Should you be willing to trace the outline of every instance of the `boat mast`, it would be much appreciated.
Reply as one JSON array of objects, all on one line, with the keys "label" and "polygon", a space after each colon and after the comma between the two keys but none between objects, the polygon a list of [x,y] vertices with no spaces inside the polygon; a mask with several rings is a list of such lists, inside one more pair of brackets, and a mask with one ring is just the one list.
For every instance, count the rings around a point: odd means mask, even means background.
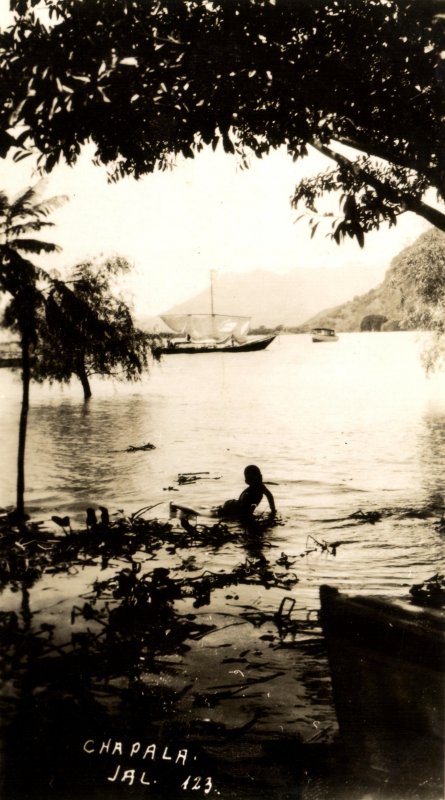
[{"label": "boat mast", "polygon": [[214,281],[216,270],[210,270],[210,292],[211,308],[211,312],[212,318],[214,315]]},{"label": "boat mast", "polygon": [[210,270],[210,293],[211,309],[212,325],[212,329],[215,337],[215,325],[214,302],[214,281],[216,270]]}]

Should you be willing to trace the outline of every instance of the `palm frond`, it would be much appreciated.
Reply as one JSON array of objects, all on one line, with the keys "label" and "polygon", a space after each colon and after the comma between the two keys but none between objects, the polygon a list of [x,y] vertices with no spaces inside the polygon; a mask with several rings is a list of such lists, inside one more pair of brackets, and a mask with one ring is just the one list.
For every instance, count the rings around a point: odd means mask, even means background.
[{"label": "palm frond", "polygon": [[23,239],[15,238],[14,240],[9,242],[10,249],[20,250],[31,253],[39,254],[43,252],[49,253],[56,252],[61,252],[61,247],[55,244],[35,239]]},{"label": "palm frond", "polygon": [[8,214],[10,218],[17,216],[21,216],[28,214],[33,204],[35,205],[40,199],[38,190],[37,192],[35,187],[29,187],[17,195],[9,201]]},{"label": "palm frond", "polygon": [[5,272],[9,269],[20,269],[28,271],[29,274],[33,274],[40,279],[51,280],[47,271],[37,265],[8,245],[4,245],[1,249],[2,258],[0,262],[3,272]]},{"label": "palm frond", "polygon": [[70,198],[66,195],[55,196],[48,199],[41,199],[46,190],[48,179],[43,177],[34,187],[29,187],[13,198],[8,205],[8,216],[10,220],[16,217],[27,217],[25,216],[37,217],[41,215],[45,216],[66,203]]},{"label": "palm frond", "polygon": [[41,203],[35,206],[34,212],[41,215],[46,216],[53,211],[65,205],[65,203],[69,201],[69,196],[65,195],[59,195],[45,200]]},{"label": "palm frond", "polygon": [[16,302],[19,295],[23,300],[23,290],[33,295],[36,291],[36,280],[48,281],[48,273],[43,269],[37,266],[10,247],[4,246],[2,249],[2,261],[0,267],[0,290],[11,294]]},{"label": "palm frond", "polygon": [[4,192],[0,192],[0,217],[5,217],[9,209],[9,201],[7,196]]},{"label": "palm frond", "polygon": [[[28,222],[19,223],[12,225],[8,228],[8,232],[9,238],[33,231],[38,231],[44,227],[54,227],[55,223],[38,219],[36,220],[32,220]],[[0,225],[1,228],[1,222]]]}]

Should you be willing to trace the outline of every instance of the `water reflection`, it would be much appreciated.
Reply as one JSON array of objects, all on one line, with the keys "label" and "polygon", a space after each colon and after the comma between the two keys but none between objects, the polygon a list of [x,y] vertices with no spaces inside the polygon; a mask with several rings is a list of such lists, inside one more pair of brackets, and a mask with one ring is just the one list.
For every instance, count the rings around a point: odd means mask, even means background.
[{"label": "water reflection", "polygon": [[[438,523],[445,462],[445,413],[438,394],[431,405],[432,384],[425,381],[411,338],[399,335],[343,337],[336,348],[313,348],[305,337],[285,337],[278,347],[244,358],[168,360],[138,387],[95,386],[95,398],[86,406],[72,394],[37,387],[33,394],[27,464],[28,503],[48,520],[55,512],[84,523],[87,508],[109,507],[111,521],[91,527],[86,536],[46,534],[36,529],[26,542],[5,541],[5,557],[1,562],[4,610],[0,618],[5,664],[3,676],[10,728],[8,774],[14,776],[15,788],[4,795],[44,798],[49,783],[64,797],[110,794],[110,761],[86,757],[82,752],[83,738],[154,739],[163,745],[185,736],[223,749],[235,743],[290,737],[292,743],[335,728],[325,656],[317,629],[307,623],[316,620],[320,584],[327,583],[352,592],[405,596],[413,583],[419,583],[440,569],[444,549]],[[204,510],[236,495],[244,466],[254,461],[273,482],[279,517],[274,526],[241,531],[236,526],[211,526]],[[5,503],[12,500],[17,396],[9,386],[1,398],[6,456],[0,467]],[[171,498],[202,509],[195,532],[169,526],[168,506]],[[132,519],[131,530],[113,514],[117,505],[129,512],[156,502],[149,534],[144,520]],[[208,478],[180,486],[178,473],[207,471]],[[127,452],[128,445],[155,444],[154,450]],[[175,796],[173,791],[164,775],[164,795]]]},{"label": "water reflection", "polygon": [[[92,505],[122,506],[128,511],[168,498],[164,490],[173,484],[178,472],[204,470],[220,478],[218,485],[203,481],[185,490],[183,501],[209,507],[233,495],[239,485],[239,476],[247,463],[258,463],[269,478],[278,482],[277,499],[280,509],[292,522],[320,507],[341,512],[365,505],[406,504],[409,498],[421,505],[429,494],[431,472],[436,486],[442,433],[433,426],[431,436],[438,435],[436,463],[418,455],[426,418],[444,416],[440,377],[427,381],[421,369],[414,337],[389,333],[381,336],[344,336],[335,348],[315,350],[307,337],[286,337],[263,354],[248,354],[242,359],[190,357],[167,359],[140,385],[114,387],[104,383],[95,383],[93,401],[85,407],[74,386],[61,395],[57,388],[33,387],[29,429],[27,468],[28,499],[32,510],[42,513],[72,513]],[[0,466],[3,504],[13,500],[16,441],[12,386],[7,385],[1,401],[4,428],[5,458]],[[126,454],[128,444],[138,445],[151,441],[157,448],[150,453]]]},{"label": "water reflection", "polygon": [[31,487],[31,504],[48,504],[48,499],[44,499],[48,484],[56,501],[56,508],[71,511],[93,503],[108,504],[111,497],[125,503],[136,493],[139,497],[144,480],[142,459],[136,459],[128,450],[129,444],[137,445],[151,441],[153,437],[150,407],[144,398],[136,395],[130,398],[121,398],[116,401],[101,400],[86,404],[63,403],[59,406],[40,406],[33,410],[32,429],[29,444],[28,482]]},{"label": "water reflection", "polygon": [[[98,524],[95,530],[48,539],[43,549],[31,538],[16,551],[11,542],[3,551],[2,589],[20,588],[21,599],[14,609],[0,615],[4,659],[2,668],[3,700],[9,700],[8,730],[4,779],[8,798],[43,797],[51,790],[59,797],[81,797],[86,774],[99,793],[110,769],[104,760],[86,762],[81,743],[113,738],[128,742],[142,738],[172,747],[172,742],[188,740],[192,750],[216,735],[220,743],[230,739],[234,728],[238,737],[255,726],[296,725],[281,682],[296,679],[283,669],[283,658],[270,652],[270,643],[279,644],[283,632],[271,616],[249,604],[249,587],[255,587],[255,593],[283,589],[283,573],[278,575],[270,557],[244,561],[236,569],[204,568],[199,565],[215,541],[216,547],[235,538],[243,549],[246,545],[243,532],[222,527],[192,532],[145,522],[139,518],[130,523]],[[52,623],[39,613],[37,600],[56,569],[66,576],[65,602],[53,610]],[[317,698],[317,715],[333,720],[328,698],[303,680],[293,699],[303,728],[309,727],[307,695]],[[326,669],[319,650],[311,672],[312,683]],[[82,591],[72,595],[73,569],[82,574]],[[169,778],[153,766],[153,772],[165,793]],[[276,692],[273,714],[266,712],[270,691]],[[46,568],[48,575],[39,590],[39,579]],[[242,648],[233,625],[241,631]],[[304,669],[311,665],[310,651]],[[189,558],[191,546],[197,557]],[[227,671],[228,663],[239,666]],[[17,767],[26,762],[26,771]],[[168,558],[169,567],[160,565]]]},{"label": "water reflection", "polygon": [[[416,350],[414,338],[398,334],[343,337],[335,348],[314,349],[305,337],[284,337],[279,347],[244,358],[168,359],[139,386],[94,385],[94,399],[86,407],[75,392],[64,392],[62,401],[54,389],[34,388],[26,469],[29,507],[38,516],[69,515],[74,523],[84,523],[87,508],[108,507],[112,514],[122,507],[127,513],[148,505],[156,506],[152,514],[166,520],[171,499],[202,509],[204,523],[207,509],[239,493],[240,476],[247,463],[258,462],[267,478],[275,481],[274,494],[283,524],[262,537],[261,548],[254,536],[247,544],[247,555],[254,560],[270,550],[299,559],[299,596],[303,609],[315,608],[319,582],[333,582],[341,588],[382,593],[400,591],[412,581],[425,579],[441,558],[441,539],[431,519],[404,519],[403,514],[410,508],[424,508],[443,490],[445,393],[439,392],[441,384],[424,378]],[[5,502],[12,502],[15,462],[9,461],[16,437],[0,467]],[[357,511],[387,510],[377,525],[336,522]],[[218,564],[236,566],[240,557],[240,542],[228,542],[218,551]],[[207,477],[184,486],[178,483],[178,473],[207,471]],[[331,548],[304,555],[308,533]],[[1,400],[11,419],[12,386]],[[154,450],[127,452],[128,445],[155,444]],[[342,539],[334,556],[330,545]],[[265,600],[271,612],[274,600]],[[4,434],[9,437],[12,422]]]},{"label": "water reflection", "polygon": [[424,489],[427,495],[433,500],[442,501],[442,505],[445,505],[443,497],[444,490],[445,458],[445,413],[426,414],[424,421],[424,428],[422,432],[419,436],[419,455],[422,466],[423,484]]},{"label": "water reflection", "polygon": [[[344,518],[319,520],[335,534],[335,540],[306,534],[303,550],[290,554],[281,550],[282,539],[288,535],[284,525],[245,529],[218,523],[211,528],[198,524],[195,530],[137,518],[111,523],[106,517],[90,530],[40,541],[37,532],[15,548],[13,538],[2,542],[2,589],[14,588],[8,599],[12,609],[0,614],[0,628],[4,658],[2,669],[3,698],[9,705],[5,771],[6,797],[40,799],[54,792],[61,798],[103,796],[103,789],[122,766],[121,752],[138,740],[164,748],[187,747],[202,769],[212,769],[221,791],[232,771],[220,754],[236,738],[238,751],[249,752],[261,741],[276,738],[293,748],[320,735],[328,740],[336,731],[326,657],[316,618],[309,615],[307,585],[318,591],[324,568],[332,579],[334,563],[342,570],[355,569],[350,547],[364,548],[368,560],[381,551],[378,574],[390,565],[385,548],[392,553],[394,545],[382,533],[383,514],[357,512]],[[159,782],[150,792],[155,797],[183,795],[177,769],[168,771],[162,763],[149,766],[151,777]],[[118,760],[85,757],[84,743],[108,741],[122,742]],[[44,595],[59,572],[64,600],[50,609]],[[307,754],[300,749],[301,774],[288,776],[293,789],[302,780]],[[268,796],[257,781],[254,797]]]}]

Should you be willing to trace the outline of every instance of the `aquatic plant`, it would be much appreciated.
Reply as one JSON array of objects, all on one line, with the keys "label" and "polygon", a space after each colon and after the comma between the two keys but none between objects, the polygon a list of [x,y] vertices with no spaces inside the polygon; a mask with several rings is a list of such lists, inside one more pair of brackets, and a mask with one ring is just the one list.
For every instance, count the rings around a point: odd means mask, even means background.
[{"label": "aquatic plant", "polygon": [[441,607],[445,606],[445,575],[438,573],[419,584],[414,584],[409,591],[412,598],[412,602],[419,605],[434,607]]},{"label": "aquatic plant", "polygon": [[[207,694],[186,681],[170,690],[164,681],[171,671],[168,658],[182,656],[212,632],[249,620],[249,609],[245,609],[230,622],[218,622],[218,615],[200,617],[199,609],[210,604],[213,592],[240,585],[254,585],[285,590],[295,584],[298,578],[267,558],[252,555],[231,569],[219,571],[200,568],[193,552],[204,552],[238,536],[241,543],[246,534],[221,525],[197,527],[192,534],[172,524],[135,515],[115,517],[102,507],[99,519],[89,511],[89,526],[76,531],[63,517],[55,519],[56,533],[46,526],[29,524],[26,536],[3,517],[0,535],[0,588],[23,593],[17,610],[0,614],[0,643],[4,656],[0,672],[3,702],[8,710],[5,719],[7,733],[6,760],[7,784],[10,796],[19,797],[21,789],[32,797],[33,785],[40,787],[53,779],[62,796],[65,790],[69,747],[77,753],[87,718],[91,737],[103,731],[124,730],[126,739],[143,728],[143,736],[160,739],[168,719],[170,742],[181,734],[201,738],[199,717],[192,716],[187,723],[179,712],[184,696],[191,694],[189,708],[214,707],[224,700],[239,697],[241,683]],[[90,565],[109,570],[113,562],[112,574],[94,580],[88,589],[59,615],[57,626],[40,622],[31,609],[30,590],[40,578],[59,574],[68,577]],[[271,669],[264,675],[243,677],[244,688],[276,679],[282,672]],[[177,561],[174,570],[159,565],[156,561],[168,548]],[[25,758],[33,780],[13,771],[16,758]],[[207,723],[205,734],[234,735],[220,723],[218,732]],[[68,731],[62,744],[60,737],[61,716]],[[278,623],[271,645],[280,643],[280,627]],[[275,624],[273,615],[266,615],[261,624]],[[239,736],[254,724],[254,720],[240,728]],[[37,741],[31,732],[38,728],[42,732]],[[65,772],[51,762],[55,761],[66,766]],[[96,780],[100,765],[95,760]]]}]

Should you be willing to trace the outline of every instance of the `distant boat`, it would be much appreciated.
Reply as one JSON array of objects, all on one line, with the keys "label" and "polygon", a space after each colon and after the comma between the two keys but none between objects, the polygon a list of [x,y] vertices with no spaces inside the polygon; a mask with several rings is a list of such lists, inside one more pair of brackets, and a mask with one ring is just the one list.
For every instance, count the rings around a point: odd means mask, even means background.
[{"label": "distant boat", "polygon": [[416,782],[420,786],[422,782],[429,786],[431,781],[441,784],[443,777],[444,739],[445,636],[445,609],[415,606],[404,600],[369,596],[348,596],[329,586],[322,586],[320,590],[320,620],[325,637],[330,667],[335,708],[347,762],[355,772],[390,784]]},{"label": "distant boat", "polygon": [[0,368],[5,367],[20,367],[22,362],[20,347],[18,342],[3,342],[0,346]]},{"label": "distant boat", "polygon": [[321,342],[329,342],[338,341],[338,337],[336,334],[334,329],[328,328],[314,328],[311,332],[312,337],[312,341],[316,343]]},{"label": "distant boat", "polygon": [[0,368],[13,368],[20,367],[22,363],[21,357],[14,357],[4,356],[6,357],[0,355]]},{"label": "distant boat", "polygon": [[275,334],[264,336],[249,336],[250,322],[250,317],[218,314],[214,313],[213,288],[213,275],[211,272],[211,313],[197,314],[165,314],[160,316],[163,321],[178,337],[165,340],[160,348],[161,354],[185,354],[227,352],[246,352],[264,349],[276,338]]}]

